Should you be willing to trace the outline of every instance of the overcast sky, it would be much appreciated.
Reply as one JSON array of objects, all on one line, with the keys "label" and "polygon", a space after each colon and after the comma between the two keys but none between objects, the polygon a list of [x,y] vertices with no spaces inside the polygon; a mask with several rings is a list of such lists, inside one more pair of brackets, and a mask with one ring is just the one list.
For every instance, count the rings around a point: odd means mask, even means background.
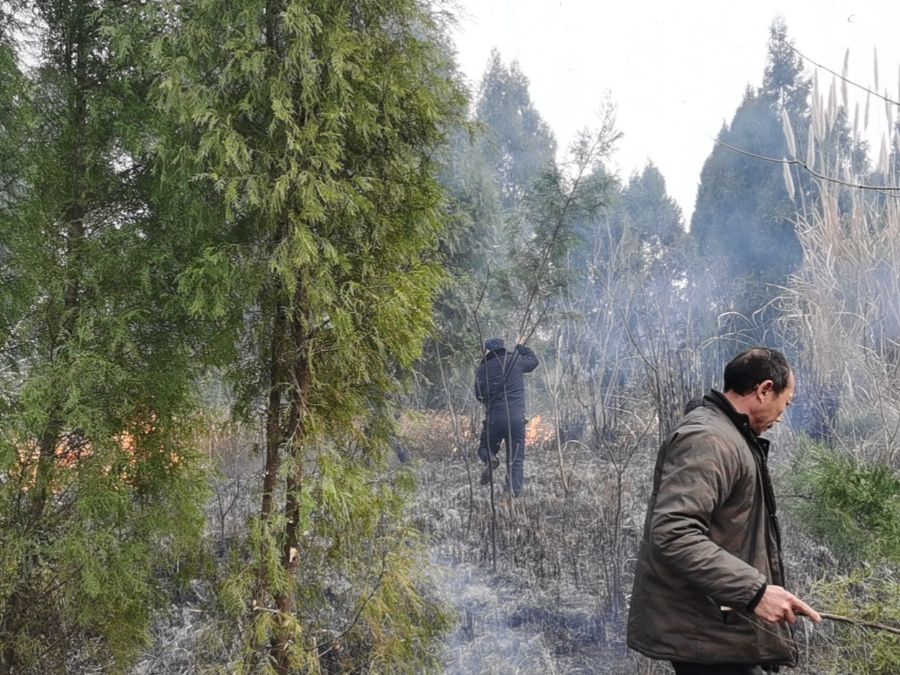
[{"label": "overcast sky", "polygon": [[[900,78],[900,1],[896,0],[617,0],[611,3],[594,0],[457,0],[463,13],[456,37],[459,65],[472,85],[481,79],[492,47],[498,48],[505,63],[517,58],[530,83],[530,92],[535,106],[554,131],[561,149],[566,147],[580,128],[595,126],[596,114],[607,89],[618,109],[618,127],[624,134],[613,162],[624,179],[651,159],[664,174],[670,194],[678,201],[688,220],[693,209],[701,168],[724,121],[730,122],[748,84],[760,86],[765,65],[769,25],[778,14],[784,18],[796,48],[812,60],[841,72],[846,48],[850,49],[849,77],[868,87],[874,85],[874,49],[878,53],[880,90],[887,88],[896,97]],[[871,118],[870,136],[884,126],[884,112]],[[819,71],[820,84],[826,95],[833,76]]]}]

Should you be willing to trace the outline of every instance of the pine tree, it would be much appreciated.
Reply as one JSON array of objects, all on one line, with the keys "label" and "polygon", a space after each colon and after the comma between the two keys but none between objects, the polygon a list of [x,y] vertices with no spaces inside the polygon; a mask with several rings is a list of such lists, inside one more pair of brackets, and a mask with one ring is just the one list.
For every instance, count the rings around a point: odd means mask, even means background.
[{"label": "pine tree", "polygon": [[226,608],[247,618],[242,657],[232,672],[316,670],[330,659],[340,660],[339,668],[411,671],[432,662],[431,638],[444,623],[442,612],[419,591],[414,535],[403,523],[404,486],[381,475],[391,424],[386,397],[397,389],[395,369],[412,365],[431,326],[431,298],[441,277],[436,257],[442,199],[436,158],[455,120],[461,120],[466,102],[433,36],[437,28],[427,8],[415,0],[333,2],[284,0],[203,1],[175,9],[177,29],[161,46],[167,75],[158,92],[159,105],[183,122],[166,155],[192,166],[198,192],[215,191],[225,209],[226,240],[210,248],[181,280],[199,315],[231,317],[239,350],[232,376],[245,418],[263,410],[265,471],[260,514],[250,526],[251,564],[237,564],[221,595]]}]

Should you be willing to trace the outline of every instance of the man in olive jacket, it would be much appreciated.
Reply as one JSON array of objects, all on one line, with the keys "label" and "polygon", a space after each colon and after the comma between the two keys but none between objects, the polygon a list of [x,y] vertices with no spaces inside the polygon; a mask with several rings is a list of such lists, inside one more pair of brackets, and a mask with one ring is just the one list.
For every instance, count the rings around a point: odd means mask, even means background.
[{"label": "man in olive jacket", "polygon": [[799,613],[819,623],[821,619],[811,607],[784,589],[784,573],[774,496],[767,466],[769,442],[759,436],[780,421],[794,394],[794,375],[781,352],[756,347],[738,354],[724,369],[724,392],[711,391],[700,406],[687,414],[659,449],[640,553],[636,565],[628,628],[628,645],[648,657],[671,661],[678,675],[754,675],[796,663],[796,649],[789,626]]}]

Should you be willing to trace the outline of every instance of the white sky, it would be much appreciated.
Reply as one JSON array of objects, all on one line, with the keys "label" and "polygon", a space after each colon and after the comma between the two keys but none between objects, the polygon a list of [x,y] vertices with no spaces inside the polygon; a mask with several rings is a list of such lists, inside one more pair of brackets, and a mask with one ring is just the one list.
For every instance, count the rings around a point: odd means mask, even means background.
[{"label": "white sky", "polygon": [[[626,0],[457,0],[463,13],[455,39],[460,67],[473,86],[481,79],[492,48],[497,47],[505,64],[516,58],[529,81],[533,104],[555,132],[561,150],[566,148],[578,130],[596,123],[596,113],[608,89],[618,109],[618,129],[624,133],[613,162],[624,179],[651,159],[664,174],[669,192],[682,207],[687,222],[693,209],[701,168],[724,121],[730,122],[748,84],[759,87],[765,66],[769,24],[780,13],[796,48],[811,59],[841,73],[846,48],[850,49],[849,78],[866,86],[874,85],[874,49],[878,54],[879,90],[897,96],[900,61],[900,0]],[[876,137],[886,125],[883,103],[873,98],[869,134]],[[833,76],[820,70],[819,83],[826,97]]]}]

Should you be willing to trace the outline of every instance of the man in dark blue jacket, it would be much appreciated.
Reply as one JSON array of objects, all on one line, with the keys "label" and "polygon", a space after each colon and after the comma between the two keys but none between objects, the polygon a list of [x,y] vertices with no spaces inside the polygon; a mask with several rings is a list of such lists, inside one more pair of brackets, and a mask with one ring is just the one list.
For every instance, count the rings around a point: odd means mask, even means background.
[{"label": "man in dark blue jacket", "polygon": [[518,497],[524,481],[524,459],[526,422],[524,374],[533,371],[539,363],[532,350],[517,341],[514,352],[506,352],[502,338],[491,338],[485,342],[485,355],[477,370],[475,384],[475,397],[486,406],[486,414],[478,452],[480,460],[486,464],[481,480],[482,485],[490,482],[493,470],[499,466],[497,456],[501,441],[505,444],[507,455],[507,478],[504,490]]}]

